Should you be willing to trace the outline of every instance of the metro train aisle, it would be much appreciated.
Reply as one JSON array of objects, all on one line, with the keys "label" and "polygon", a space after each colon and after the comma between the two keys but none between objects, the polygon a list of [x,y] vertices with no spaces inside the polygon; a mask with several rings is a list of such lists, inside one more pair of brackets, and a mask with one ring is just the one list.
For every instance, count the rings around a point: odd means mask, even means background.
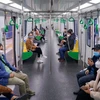
[{"label": "metro train aisle", "polygon": [[51,35],[49,31],[47,31],[47,35],[46,37],[48,41],[45,44],[41,45],[43,52],[48,58],[46,59],[42,59],[44,60],[44,64],[38,65],[36,61],[35,60],[34,64],[26,62],[25,61],[23,71],[28,74],[29,78],[30,86],[32,90],[36,92],[36,95],[31,98],[31,100],[75,100],[76,97],[73,95],[73,91],[77,90],[78,88],[78,86],[76,80],[76,74],[81,68],[78,64],[74,63],[72,63],[68,64],[67,62],[63,63],[59,63],[58,59],[58,55],[55,54],[58,52],[58,45],[57,47],[58,42],[57,38],[53,31],[52,31]]}]

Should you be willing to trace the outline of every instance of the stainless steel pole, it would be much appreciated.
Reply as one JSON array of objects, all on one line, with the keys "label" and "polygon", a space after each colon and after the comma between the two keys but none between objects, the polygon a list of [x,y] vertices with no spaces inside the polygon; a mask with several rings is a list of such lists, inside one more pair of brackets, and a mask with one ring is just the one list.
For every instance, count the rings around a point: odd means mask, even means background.
[{"label": "stainless steel pole", "polygon": [[[4,49],[4,53],[6,56],[6,32],[3,32],[3,39]],[[6,26],[7,25],[6,20],[6,10],[4,13],[4,25]]]}]

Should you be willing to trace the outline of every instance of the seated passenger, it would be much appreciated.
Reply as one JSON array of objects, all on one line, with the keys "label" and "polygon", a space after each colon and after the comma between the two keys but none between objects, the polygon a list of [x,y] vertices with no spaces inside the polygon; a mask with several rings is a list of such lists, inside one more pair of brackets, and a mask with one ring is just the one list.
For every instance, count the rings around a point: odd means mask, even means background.
[{"label": "seated passenger", "polygon": [[[88,65],[89,65],[86,70],[83,70],[79,72],[76,76],[77,76],[77,79],[79,87],[80,87],[86,84],[86,82],[90,82],[91,80],[95,80],[95,79],[97,72],[98,69],[95,67],[95,63],[92,58],[88,58]],[[74,94],[78,94],[79,90],[78,92],[74,92]]]},{"label": "seated passenger", "polygon": [[41,41],[43,39],[45,42],[45,37],[44,36],[40,34],[39,30],[35,29],[34,32],[35,30],[35,36],[41,36],[41,40],[40,38]]},{"label": "seated passenger", "polygon": [[[76,99],[77,100],[100,100],[100,68],[97,72],[96,80],[95,81],[91,81],[85,84],[87,85],[83,86],[82,86],[80,90]],[[99,64],[99,69],[100,67],[100,62]]]},{"label": "seated passenger", "polygon": [[20,94],[22,95],[26,93],[29,93],[31,95],[35,95],[35,92],[33,92],[29,89],[28,76],[22,72],[19,71],[19,70],[12,66],[10,64],[7,60],[5,54],[4,56],[3,46],[0,42],[0,84],[4,86],[9,85],[18,85],[19,87]]},{"label": "seated passenger", "polygon": [[34,40],[34,36],[33,33],[34,35],[34,30],[32,29],[31,35],[29,32],[28,36],[33,36],[33,43],[37,43],[37,47],[38,46],[40,45],[40,41],[39,41],[35,39]]},{"label": "seated passenger", "polygon": [[28,51],[36,52],[38,54],[38,58],[37,62],[39,63],[40,61],[42,63],[43,62],[40,58],[41,54],[44,58],[48,58],[47,57],[43,55],[41,48],[37,46],[33,43],[33,36],[32,35],[34,34],[30,33],[28,35],[28,39],[26,41],[26,47]]},{"label": "seated passenger", "polygon": [[59,49],[60,57],[58,60],[61,62],[64,62],[65,61],[64,56],[66,51],[71,50],[74,48],[75,34],[71,32],[73,31],[70,29],[67,31],[69,37],[65,40],[64,41],[64,46],[63,46]]},{"label": "seated passenger", "polygon": [[40,30],[43,30],[44,32],[44,37],[46,32],[46,31],[42,26],[40,23]]},{"label": "seated passenger", "polygon": [[40,23],[40,32],[43,31],[45,33],[40,35],[42,36],[41,40],[42,38],[45,42],[45,35],[46,31],[42,26]]},{"label": "seated passenger", "polygon": [[28,96],[30,95],[26,94],[20,97],[18,97],[14,95],[12,90],[9,88],[5,86],[0,85],[0,96],[2,94],[3,95],[9,100],[26,100],[30,97]]},{"label": "seated passenger", "polygon": [[[57,45],[59,46],[63,46],[67,39],[67,38],[71,35],[67,34],[67,29],[65,28],[63,35],[64,37],[62,41],[61,39],[61,42]],[[73,30],[71,29],[69,29],[72,34],[73,32]]]},{"label": "seated passenger", "polygon": [[66,40],[67,36],[67,29],[65,28],[64,27],[63,38],[64,39],[62,40],[59,39],[59,44],[56,45],[61,46],[63,45],[63,41],[64,40]]},{"label": "seated passenger", "polygon": [[94,54],[93,58],[92,58],[95,63],[100,57],[100,44],[96,44],[93,49],[92,47],[92,50],[94,50]]},{"label": "seated passenger", "polygon": [[64,28],[63,37],[66,37],[67,35],[67,28]]},{"label": "seated passenger", "polygon": [[46,25],[46,30],[48,30],[48,27]]}]

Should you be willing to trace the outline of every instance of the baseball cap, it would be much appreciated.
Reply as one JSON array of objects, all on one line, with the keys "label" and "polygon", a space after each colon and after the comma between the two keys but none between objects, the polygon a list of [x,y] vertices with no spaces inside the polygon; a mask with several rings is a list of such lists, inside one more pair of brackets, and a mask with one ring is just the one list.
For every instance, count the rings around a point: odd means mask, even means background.
[{"label": "baseball cap", "polygon": [[94,47],[94,48],[91,49],[93,50],[100,50],[100,44],[96,44]]}]

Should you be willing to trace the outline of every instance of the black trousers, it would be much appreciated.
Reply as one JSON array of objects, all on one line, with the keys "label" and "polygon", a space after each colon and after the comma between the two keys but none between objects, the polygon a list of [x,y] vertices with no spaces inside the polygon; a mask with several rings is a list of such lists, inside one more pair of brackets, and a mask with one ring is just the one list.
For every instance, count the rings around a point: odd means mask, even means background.
[{"label": "black trousers", "polygon": [[38,54],[38,56],[39,58],[41,54],[42,56],[42,51],[40,47],[39,47],[34,50],[36,51],[32,51]]},{"label": "black trousers", "polygon": [[1,95],[4,95],[7,99],[11,100],[11,99],[14,95],[10,93],[4,93]]},{"label": "black trousers", "polygon": [[90,95],[86,93],[82,90],[80,88],[80,90],[77,96],[76,100],[94,100],[94,99],[90,97]]},{"label": "black trousers", "polygon": [[45,36],[43,35],[42,34],[41,41],[42,39],[45,40]]}]

